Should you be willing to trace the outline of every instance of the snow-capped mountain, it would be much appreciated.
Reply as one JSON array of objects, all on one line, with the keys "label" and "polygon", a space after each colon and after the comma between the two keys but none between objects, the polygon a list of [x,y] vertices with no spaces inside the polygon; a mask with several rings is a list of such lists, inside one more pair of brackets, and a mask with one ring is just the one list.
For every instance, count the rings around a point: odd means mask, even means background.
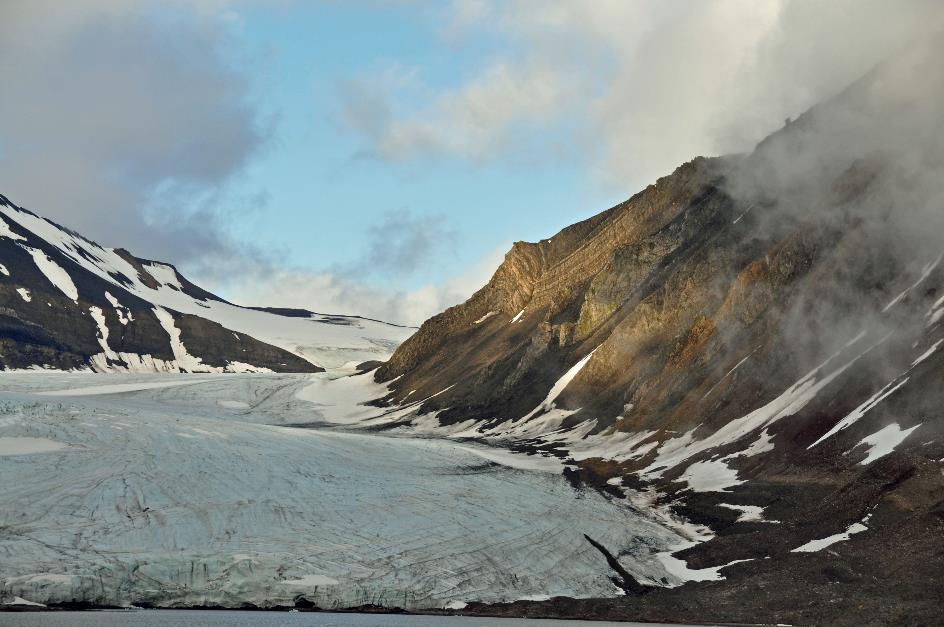
[{"label": "snow-capped mountain", "polygon": [[47,368],[105,371],[236,372],[312,372],[349,363],[385,359],[414,329],[356,317],[317,314],[309,311],[255,309],[236,306],[191,283],[170,264],[137,258],[124,249],[106,248],[18,206],[0,194],[0,369]]}]

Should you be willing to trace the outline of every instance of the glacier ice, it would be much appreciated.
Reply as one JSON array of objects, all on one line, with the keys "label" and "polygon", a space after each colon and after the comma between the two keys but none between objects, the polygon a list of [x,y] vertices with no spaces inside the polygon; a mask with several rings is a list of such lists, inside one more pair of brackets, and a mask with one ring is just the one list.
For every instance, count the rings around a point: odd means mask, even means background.
[{"label": "glacier ice", "polygon": [[[660,555],[681,541],[678,531],[593,491],[577,492],[558,474],[512,462],[476,443],[352,432],[336,424],[370,392],[366,378],[313,375],[111,375],[40,372],[4,374],[0,400],[0,438],[36,443],[28,454],[0,456],[0,596],[47,604],[75,599],[102,604],[149,603],[160,606],[291,604],[302,595],[324,609],[371,603],[410,608],[437,607],[471,601],[502,601],[538,595],[605,596],[618,594],[603,557],[582,538],[585,533],[618,554],[627,569],[642,581],[679,583]],[[310,397],[312,387],[326,392],[322,405]]]}]

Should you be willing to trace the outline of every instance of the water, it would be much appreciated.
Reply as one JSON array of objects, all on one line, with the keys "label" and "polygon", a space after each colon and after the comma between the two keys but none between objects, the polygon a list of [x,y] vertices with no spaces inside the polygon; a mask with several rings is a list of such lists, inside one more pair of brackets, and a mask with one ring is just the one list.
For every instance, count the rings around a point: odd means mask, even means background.
[{"label": "water", "polygon": [[516,627],[521,626],[538,627],[603,627],[607,625],[632,626],[650,625],[646,623],[630,623],[528,619],[363,614],[347,613],[299,613],[247,611],[149,610],[125,611],[112,611],[11,613],[0,613],[0,626],[5,627],[217,627],[348,627],[422,627],[441,626],[470,627],[474,626],[493,627]]}]

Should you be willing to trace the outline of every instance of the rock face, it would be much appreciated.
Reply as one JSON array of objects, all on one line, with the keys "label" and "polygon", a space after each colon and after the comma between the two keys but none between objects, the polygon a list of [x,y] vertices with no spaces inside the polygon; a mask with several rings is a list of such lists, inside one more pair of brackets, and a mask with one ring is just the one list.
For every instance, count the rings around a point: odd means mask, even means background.
[{"label": "rock face", "polygon": [[[835,603],[827,616],[840,621],[845,610],[893,603],[889,621],[925,611],[909,596],[926,584],[898,580],[910,569],[937,582],[944,573],[944,559],[937,540],[944,531],[944,434],[942,376],[944,372],[944,263],[944,139],[937,113],[944,104],[944,81],[934,66],[943,46],[934,40],[884,64],[834,98],[814,108],[761,142],[751,154],[690,161],[623,203],[537,243],[516,243],[489,283],[467,301],[427,321],[375,375],[393,391],[379,403],[392,405],[420,399],[414,419],[434,417],[441,430],[509,442],[568,460],[576,482],[651,489],[688,519],[710,525],[718,537],[680,554],[694,569],[750,559],[754,561],[726,573],[745,572],[690,598],[725,594],[733,606],[756,610],[764,593],[770,603],[796,601],[799,589],[758,591],[754,584],[791,573],[808,584],[812,603]],[[668,614],[654,610],[647,615],[657,620],[823,620],[824,612]],[[809,541],[838,535],[858,524],[868,529],[826,550],[792,552]],[[827,600],[829,581],[845,582],[846,601]],[[862,570],[871,560],[880,560],[890,571]],[[613,611],[599,616],[647,616]]]},{"label": "rock face", "polygon": [[[626,315],[651,292],[666,287],[658,282],[670,258],[733,212],[733,204],[721,188],[721,161],[698,158],[626,202],[536,244],[517,242],[488,285],[464,304],[453,308],[426,322],[377,373],[381,381],[405,375],[395,388],[409,391],[419,385],[428,396],[456,382],[456,387],[438,398],[434,408],[449,408],[440,417],[515,419],[537,404],[559,376],[596,346],[617,327],[616,320]],[[453,398],[463,398],[461,407],[450,403]],[[598,396],[600,386],[592,386],[591,395]]]},{"label": "rock face", "polygon": [[247,309],[233,305],[188,281],[171,265],[135,257],[125,249],[109,249],[27,211],[0,194],[0,369],[46,368],[71,370],[90,368],[97,371],[244,372],[250,371],[315,372],[350,361],[385,358],[413,329],[353,317]]}]

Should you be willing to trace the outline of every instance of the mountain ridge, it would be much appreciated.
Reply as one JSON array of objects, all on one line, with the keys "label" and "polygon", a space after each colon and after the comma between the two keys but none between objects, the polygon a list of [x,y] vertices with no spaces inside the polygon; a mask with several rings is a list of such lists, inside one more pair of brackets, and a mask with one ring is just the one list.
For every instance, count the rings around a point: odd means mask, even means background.
[{"label": "mountain ridge", "polygon": [[5,196],[0,196],[0,347],[0,368],[90,369],[100,371],[244,372],[248,371],[315,372],[353,362],[385,358],[413,329],[360,318],[309,313],[290,317],[276,312],[239,307],[192,283],[171,264],[140,258],[121,248],[110,249],[15,204]]}]

